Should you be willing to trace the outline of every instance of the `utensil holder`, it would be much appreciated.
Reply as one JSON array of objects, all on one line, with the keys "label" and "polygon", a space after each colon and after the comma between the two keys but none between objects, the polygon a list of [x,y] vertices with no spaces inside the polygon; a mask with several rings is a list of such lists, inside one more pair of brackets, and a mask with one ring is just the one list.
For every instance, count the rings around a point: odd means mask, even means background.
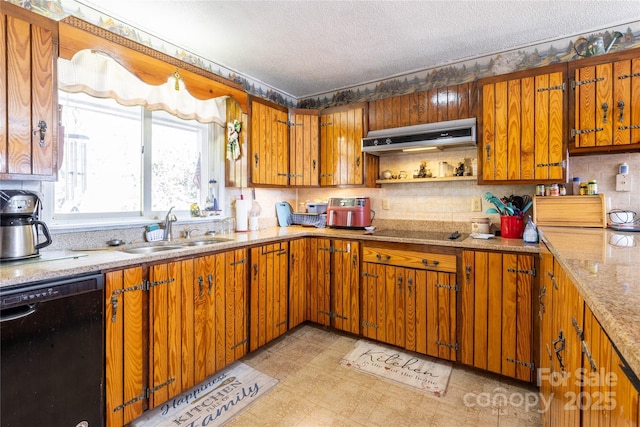
[{"label": "utensil holder", "polygon": [[517,239],[522,238],[524,225],[523,219],[517,216],[501,216],[500,226],[501,228],[501,237],[506,238],[515,238]]}]

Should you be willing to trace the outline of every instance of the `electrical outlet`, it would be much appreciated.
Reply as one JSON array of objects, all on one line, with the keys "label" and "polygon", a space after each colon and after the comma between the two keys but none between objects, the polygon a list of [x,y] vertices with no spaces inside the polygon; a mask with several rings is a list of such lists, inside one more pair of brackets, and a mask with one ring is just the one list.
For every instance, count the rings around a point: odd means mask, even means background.
[{"label": "electrical outlet", "polygon": [[616,191],[621,192],[630,192],[631,190],[631,176],[630,176],[626,174],[617,174],[616,177]]},{"label": "electrical outlet", "polygon": [[387,198],[383,198],[382,201],[382,209],[385,210],[389,210],[390,208],[390,204],[388,199]]},{"label": "electrical outlet", "polygon": [[479,197],[474,197],[473,199],[472,197],[471,210],[473,212],[481,212],[482,210],[482,205],[481,198]]}]

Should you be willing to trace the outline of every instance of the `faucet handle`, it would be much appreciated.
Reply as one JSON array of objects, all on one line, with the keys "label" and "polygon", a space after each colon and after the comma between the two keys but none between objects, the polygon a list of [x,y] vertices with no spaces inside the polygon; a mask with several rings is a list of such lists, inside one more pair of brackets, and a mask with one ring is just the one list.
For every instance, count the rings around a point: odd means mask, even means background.
[{"label": "faucet handle", "polygon": [[190,230],[186,230],[184,231],[186,240],[187,239],[190,239],[191,237],[192,232],[196,231],[198,229],[192,229]]}]

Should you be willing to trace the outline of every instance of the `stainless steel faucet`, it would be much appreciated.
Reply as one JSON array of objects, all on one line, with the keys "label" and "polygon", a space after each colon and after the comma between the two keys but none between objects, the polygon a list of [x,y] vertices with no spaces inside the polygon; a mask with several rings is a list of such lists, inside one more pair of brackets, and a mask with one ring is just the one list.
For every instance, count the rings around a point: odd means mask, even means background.
[{"label": "stainless steel faucet", "polygon": [[163,240],[166,241],[171,241],[172,237],[172,223],[176,221],[177,221],[177,217],[173,214],[171,213],[174,208],[172,206],[166,215],[164,223],[164,231]]}]

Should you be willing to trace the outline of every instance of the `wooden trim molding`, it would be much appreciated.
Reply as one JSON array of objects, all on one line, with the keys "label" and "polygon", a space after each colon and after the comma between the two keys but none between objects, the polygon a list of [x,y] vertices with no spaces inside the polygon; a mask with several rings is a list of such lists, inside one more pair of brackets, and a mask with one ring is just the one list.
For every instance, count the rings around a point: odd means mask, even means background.
[{"label": "wooden trim molding", "polygon": [[194,65],[180,60],[144,45],[97,26],[73,16],[68,16],[59,22],[59,56],[66,59],[71,59],[79,50],[90,49],[107,54],[143,81],[152,85],[164,84],[171,75],[178,71],[188,91],[195,97],[202,100],[226,96],[233,98],[239,103],[243,111],[247,111],[247,105],[248,95],[240,84],[224,78]]}]

